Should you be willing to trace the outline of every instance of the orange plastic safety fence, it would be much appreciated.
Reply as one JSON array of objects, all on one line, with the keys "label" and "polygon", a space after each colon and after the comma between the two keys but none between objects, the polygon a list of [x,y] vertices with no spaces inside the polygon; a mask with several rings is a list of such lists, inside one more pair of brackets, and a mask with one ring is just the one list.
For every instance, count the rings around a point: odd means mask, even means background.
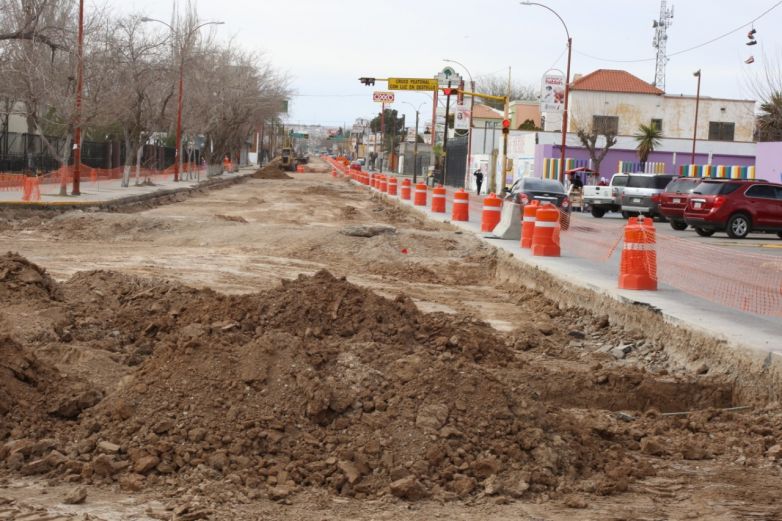
[{"label": "orange plastic safety fence", "polygon": [[782,258],[765,254],[756,254],[731,250],[727,247],[720,247],[675,237],[658,235],[657,257],[659,278],[661,282],[690,294],[749,313],[769,316],[782,317]]},{"label": "orange plastic safety fence", "polygon": [[588,221],[575,220],[571,216],[568,228],[563,229],[560,240],[563,251],[567,254],[595,261],[602,262],[610,259],[621,243],[623,230],[608,222],[600,221],[596,219]]}]

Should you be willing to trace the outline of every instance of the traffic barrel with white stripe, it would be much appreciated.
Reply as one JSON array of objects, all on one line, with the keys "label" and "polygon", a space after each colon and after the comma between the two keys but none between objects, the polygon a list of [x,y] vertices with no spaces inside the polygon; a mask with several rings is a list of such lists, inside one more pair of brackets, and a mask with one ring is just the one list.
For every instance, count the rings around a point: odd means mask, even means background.
[{"label": "traffic barrel with white stripe", "polygon": [[412,184],[410,179],[403,179],[401,186],[400,192],[400,196],[402,200],[411,200]]},{"label": "traffic barrel with white stripe", "polygon": [[532,246],[533,237],[535,229],[536,220],[536,216],[539,206],[539,201],[534,200],[523,206],[522,226],[522,230],[520,246],[526,249],[530,249]]},{"label": "traffic barrel with white stripe", "polygon": [[413,201],[415,206],[426,206],[427,202],[427,185],[421,182],[416,184],[414,190],[414,197]]},{"label": "traffic barrel with white stripe", "polygon": [[337,172],[336,168],[332,168],[331,177],[337,178]]},{"label": "traffic barrel with white stripe", "polygon": [[431,203],[431,211],[435,213],[446,213],[446,189],[441,186],[437,186],[432,190]]},{"label": "traffic barrel with white stripe", "polygon": [[387,178],[385,175],[381,175],[379,180],[379,184],[378,188],[381,193],[387,193],[388,187]]},{"label": "traffic barrel with white stripe", "polygon": [[464,191],[463,189],[459,189],[454,194],[454,198],[452,212],[452,220],[464,222],[469,221],[469,193]]},{"label": "traffic barrel with white stripe", "polygon": [[387,192],[389,196],[397,197],[398,187],[398,183],[396,178],[394,177],[389,177],[388,182],[388,187]]},{"label": "traffic barrel with white stripe", "polygon": [[498,197],[493,193],[491,193],[483,199],[483,205],[481,227],[481,232],[491,232],[500,221],[502,208],[502,199]]},{"label": "traffic barrel with white stripe", "polygon": [[624,243],[620,266],[619,289],[657,291],[656,231],[652,219],[641,218],[630,218],[624,232]]},{"label": "traffic barrel with white stripe", "polygon": [[533,256],[560,257],[560,212],[555,206],[549,203],[546,203],[538,207],[535,218],[534,229],[532,244],[532,252]]}]

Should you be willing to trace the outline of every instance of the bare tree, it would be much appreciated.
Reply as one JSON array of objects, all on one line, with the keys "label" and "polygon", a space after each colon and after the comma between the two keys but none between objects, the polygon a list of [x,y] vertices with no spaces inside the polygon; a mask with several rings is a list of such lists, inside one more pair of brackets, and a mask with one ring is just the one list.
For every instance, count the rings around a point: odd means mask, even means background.
[{"label": "bare tree", "polygon": [[587,151],[592,161],[592,167],[599,175],[601,164],[608,152],[617,142],[618,129],[612,125],[593,118],[591,121],[585,123],[575,120],[575,131],[578,138],[581,143]]},{"label": "bare tree", "polygon": [[53,55],[58,51],[68,51],[71,47],[70,34],[67,30],[68,20],[72,18],[74,4],[73,0],[0,0],[0,41],[15,40],[24,40],[41,44],[47,46]]},{"label": "bare tree", "polygon": [[782,54],[772,57],[764,57],[762,67],[759,71],[747,78],[746,83],[749,90],[760,103],[756,121],[756,141],[782,141]]},{"label": "bare tree", "polygon": [[[477,78],[476,83],[476,90],[481,93],[497,96],[504,96],[508,95],[508,78],[498,75],[490,75]],[[520,82],[512,82],[510,88],[510,101],[523,100],[538,100],[538,88],[530,84],[524,84]],[[483,103],[499,110],[504,109],[503,102],[494,100],[484,100]]]}]

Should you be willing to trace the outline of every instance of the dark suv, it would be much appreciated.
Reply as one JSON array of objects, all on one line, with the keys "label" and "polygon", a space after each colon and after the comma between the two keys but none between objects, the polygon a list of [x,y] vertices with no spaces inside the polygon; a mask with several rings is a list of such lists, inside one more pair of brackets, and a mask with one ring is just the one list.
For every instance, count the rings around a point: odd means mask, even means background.
[{"label": "dark suv", "polygon": [[659,195],[659,211],[662,216],[669,219],[671,227],[675,230],[681,231],[687,229],[687,224],[684,220],[684,211],[687,206],[690,195],[695,188],[702,182],[701,178],[682,177],[675,179],[668,184],[663,193]]},{"label": "dark suv", "polygon": [[704,180],[692,193],[684,213],[685,222],[694,228],[700,236],[709,236],[718,231],[724,231],[732,238],[744,238],[751,232],[777,233],[782,239],[782,185],[773,184],[763,181],[730,181]]}]

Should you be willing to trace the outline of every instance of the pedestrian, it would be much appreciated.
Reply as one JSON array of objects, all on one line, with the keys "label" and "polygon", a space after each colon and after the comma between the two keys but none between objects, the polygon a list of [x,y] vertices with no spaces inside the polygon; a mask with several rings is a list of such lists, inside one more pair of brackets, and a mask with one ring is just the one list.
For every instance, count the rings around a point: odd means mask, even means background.
[{"label": "pedestrian", "polygon": [[473,174],[475,178],[476,188],[476,194],[480,195],[481,191],[481,188],[483,183],[484,175],[482,172],[480,167],[478,167],[478,169]]}]

